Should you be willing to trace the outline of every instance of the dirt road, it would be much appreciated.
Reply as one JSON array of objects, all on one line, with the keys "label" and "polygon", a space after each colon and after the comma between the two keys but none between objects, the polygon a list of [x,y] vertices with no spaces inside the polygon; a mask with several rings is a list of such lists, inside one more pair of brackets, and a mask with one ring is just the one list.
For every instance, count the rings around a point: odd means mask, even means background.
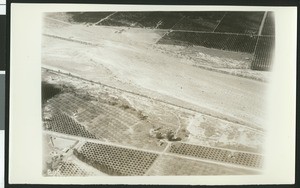
[{"label": "dirt road", "polygon": [[98,43],[100,46],[91,46],[74,42],[48,37],[43,37],[43,45],[42,64],[51,67],[67,71],[91,80],[100,81],[106,84],[148,94],[159,94],[165,96],[166,100],[170,95],[170,97],[179,99],[216,113],[228,116],[228,119],[233,118],[238,119],[251,124],[263,127],[265,116],[265,97],[267,84],[261,82],[197,68],[185,63],[189,59],[176,57],[155,49],[155,42],[162,34],[152,30],[141,29],[129,31],[124,31],[117,28],[113,28],[93,26],[73,26],[68,25],[63,27],[47,27],[44,33],[77,40]]}]

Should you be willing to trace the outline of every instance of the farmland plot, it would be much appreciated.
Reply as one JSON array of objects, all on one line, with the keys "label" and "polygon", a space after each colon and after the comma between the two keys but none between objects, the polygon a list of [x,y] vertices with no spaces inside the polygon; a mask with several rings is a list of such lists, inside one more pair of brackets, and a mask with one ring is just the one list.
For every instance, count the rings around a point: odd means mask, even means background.
[{"label": "farmland plot", "polygon": [[206,147],[204,146],[196,145],[181,143],[174,143],[169,150],[170,153],[174,153],[182,155],[195,157],[227,163],[229,163],[246,166],[254,168],[262,168],[263,158],[263,156],[258,154],[250,153],[245,153],[237,151],[225,150],[217,148]]},{"label": "farmland plot", "polygon": [[221,175],[234,175],[253,174],[257,174],[257,172],[256,171],[246,170],[241,168],[237,168],[225,166],[217,164],[205,162],[202,161],[183,158],[173,156],[163,155],[156,160],[154,164],[151,168],[147,173],[146,175],[154,176],[161,175],[161,176],[166,175]]},{"label": "farmland plot", "polygon": [[275,43],[275,38],[271,36],[260,36],[258,40],[258,43],[255,52],[254,59],[252,63],[252,69],[257,70],[270,70],[272,65],[274,53]]},{"label": "farmland plot", "polygon": [[221,22],[216,29],[215,32],[235,33],[246,34],[254,35],[258,34],[258,33],[262,18],[263,18],[264,12],[230,12],[225,15],[225,16]]},{"label": "farmland plot", "polygon": [[172,29],[173,30],[178,30],[197,31],[208,31],[213,32],[216,26],[219,24],[225,13],[226,12],[213,12],[215,13],[209,12],[184,12],[183,14],[185,17],[175,25]]},{"label": "farmland plot", "polygon": [[52,131],[61,133],[68,134],[76,136],[85,137],[95,139],[95,136],[86,130],[84,126],[81,125],[67,115],[64,114],[59,112],[57,112],[53,114],[49,120],[45,120],[45,128]]},{"label": "farmland plot", "polygon": [[148,169],[152,164],[157,157],[157,154],[136,150],[105,145],[88,142],[83,145],[75,155],[81,160],[91,164],[96,168],[111,175],[127,175],[131,176],[138,175],[143,175]]},{"label": "farmland plot", "polygon": [[230,34],[208,33],[183,32],[179,32],[173,31],[166,35],[158,41],[159,44],[182,45],[195,46],[193,45],[199,46],[203,46],[208,48],[212,48],[230,51],[240,52],[253,53],[255,47],[256,39],[257,41],[257,36],[240,35]]}]

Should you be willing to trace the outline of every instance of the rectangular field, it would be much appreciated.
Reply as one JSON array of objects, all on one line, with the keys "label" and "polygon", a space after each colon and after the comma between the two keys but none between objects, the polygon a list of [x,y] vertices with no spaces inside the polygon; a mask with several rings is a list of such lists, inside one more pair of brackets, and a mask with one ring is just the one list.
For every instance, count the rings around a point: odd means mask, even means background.
[{"label": "rectangular field", "polygon": [[226,12],[185,12],[184,14],[183,12],[184,18],[173,27],[172,30],[178,30],[197,31],[214,31],[215,28],[219,23],[223,17],[225,13]]},{"label": "rectangular field", "polygon": [[232,34],[209,33],[187,32],[183,32],[173,31],[166,35],[158,41],[159,44],[180,45],[194,46],[193,45],[199,46],[203,46],[208,48],[212,48],[230,51],[240,52],[253,53],[255,47],[256,39],[257,41],[257,36],[240,35]]},{"label": "rectangular field", "polygon": [[171,148],[169,150],[170,153],[174,153],[182,155],[200,158],[205,159],[227,163],[235,164],[255,168],[262,168],[263,158],[261,155],[255,154],[232,151],[220,149],[201,146],[182,143],[174,143],[176,144],[172,144]]},{"label": "rectangular field", "polygon": [[56,112],[56,113],[52,115],[51,119],[47,120],[45,120],[45,126],[47,130],[51,130],[52,131],[66,134],[83,137],[95,139],[96,137],[85,129],[85,127],[81,125],[67,115],[63,113],[59,112]]},{"label": "rectangular field", "polygon": [[264,15],[264,12],[230,12],[225,15],[221,22],[216,29],[215,32],[235,33],[246,34],[250,34],[254,35],[258,34],[259,29],[262,19]]},{"label": "rectangular field", "polygon": [[171,175],[223,175],[230,175],[257,174],[257,172],[256,171],[252,171],[240,168],[236,168],[205,162],[178,157],[172,156],[162,155],[155,161],[153,165],[147,173],[146,175],[153,176],[161,175],[159,176]]},{"label": "rectangular field", "polygon": [[155,154],[137,150],[122,148],[118,147],[87,142],[79,149],[78,153],[74,153],[79,159],[90,164],[94,167],[103,172],[112,175],[126,175],[130,176],[139,175],[144,175],[145,173],[159,155]]}]

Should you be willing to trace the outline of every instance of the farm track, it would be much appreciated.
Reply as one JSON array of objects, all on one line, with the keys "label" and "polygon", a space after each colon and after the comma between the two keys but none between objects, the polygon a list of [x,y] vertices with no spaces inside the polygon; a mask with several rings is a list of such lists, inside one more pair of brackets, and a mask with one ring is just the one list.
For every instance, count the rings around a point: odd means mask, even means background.
[{"label": "farm track", "polygon": [[99,44],[95,43],[88,42],[79,40],[72,39],[58,36],[56,35],[47,34],[43,34],[43,36],[50,37],[62,40],[73,42],[86,45],[93,46],[99,46]]}]

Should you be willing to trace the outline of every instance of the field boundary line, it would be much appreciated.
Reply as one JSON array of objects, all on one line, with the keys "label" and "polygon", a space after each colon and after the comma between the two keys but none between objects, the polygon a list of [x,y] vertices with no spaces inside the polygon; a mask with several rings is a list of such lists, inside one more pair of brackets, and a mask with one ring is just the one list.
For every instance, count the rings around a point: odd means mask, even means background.
[{"label": "field boundary line", "polygon": [[[170,32],[169,30],[167,31],[165,31],[165,32],[161,37],[157,39],[154,43],[155,44],[161,40],[164,36]],[[160,29],[155,29],[158,30]]]},{"label": "field boundary line", "polygon": [[167,146],[165,148],[161,153],[152,164],[144,174],[144,176],[147,176],[150,170],[151,170],[155,163],[157,163],[158,159],[159,161],[161,157],[162,158],[164,156],[171,144],[172,143],[167,142]]},{"label": "field boundary line", "polygon": [[257,39],[253,53],[253,58],[251,62],[251,68],[254,61],[256,58],[255,56],[258,43],[261,36],[258,36]]},{"label": "field boundary line", "polygon": [[257,45],[258,45],[260,37],[261,37],[261,33],[264,25],[267,14],[267,11],[265,11],[265,12],[260,25],[257,39],[253,53],[253,58],[251,62],[251,69],[256,58],[255,54],[256,54]]},{"label": "field boundary line", "polygon": [[159,155],[150,166],[143,175],[144,176],[149,176],[149,171],[153,170],[151,169],[154,168],[155,165],[162,156],[163,155]]},{"label": "field boundary line", "polygon": [[97,22],[96,22],[93,24],[94,26],[100,23],[105,20],[106,20],[112,16],[113,15],[117,13],[117,12],[118,11],[114,12],[111,14],[110,14],[104,18],[101,19]]},{"label": "field boundary line", "polygon": [[178,20],[179,21],[175,23],[169,30],[170,31],[172,31],[175,26],[185,18],[187,17],[185,16],[184,16]]},{"label": "field boundary line", "polygon": [[60,20],[53,18],[51,18],[46,16],[43,18],[48,19],[54,21],[56,21],[64,24],[71,25],[75,25],[71,23],[70,23]]},{"label": "field boundary line", "polygon": [[44,33],[41,35],[48,37],[54,38],[67,41],[72,42],[78,43],[86,45],[95,46],[99,46],[101,45],[97,43],[93,43],[79,40],[73,39],[68,38],[55,35],[53,35]]},{"label": "field boundary line", "polygon": [[[236,76],[242,78],[250,79],[256,81],[267,83],[268,81],[268,80],[263,78],[257,77],[253,77],[248,75],[244,75],[239,73],[233,72],[229,72],[223,69],[212,68],[212,67],[201,65],[195,65],[197,64],[193,65],[192,66],[203,69],[216,72],[220,73],[225,74]],[[254,70],[248,69],[245,70],[249,70],[253,71]],[[242,68],[241,70],[243,70]]]},{"label": "field boundary line", "polygon": [[[173,31],[172,29],[173,29],[175,25],[176,25],[182,20],[186,17],[184,16],[177,21],[179,22],[176,22],[170,29],[166,29],[168,30],[158,39],[156,41],[154,44],[155,44],[160,40],[167,34]],[[157,30],[161,30],[159,28],[155,28]]]},{"label": "field boundary line", "polygon": [[217,28],[223,20],[224,18],[227,14],[227,12],[225,12],[219,23],[218,23],[212,32],[214,33]]},{"label": "field boundary line", "polygon": [[186,30],[171,30],[174,32],[190,32],[197,33],[212,34],[217,34],[232,35],[243,36],[247,36],[251,37],[253,36],[257,36],[259,35],[255,35],[240,33],[236,33],[222,32],[218,32],[206,31],[202,31]]},{"label": "field boundary line", "polygon": [[262,31],[264,27],[265,21],[268,13],[267,12],[266,10],[265,12],[261,22],[258,33],[259,36],[261,36]]}]

